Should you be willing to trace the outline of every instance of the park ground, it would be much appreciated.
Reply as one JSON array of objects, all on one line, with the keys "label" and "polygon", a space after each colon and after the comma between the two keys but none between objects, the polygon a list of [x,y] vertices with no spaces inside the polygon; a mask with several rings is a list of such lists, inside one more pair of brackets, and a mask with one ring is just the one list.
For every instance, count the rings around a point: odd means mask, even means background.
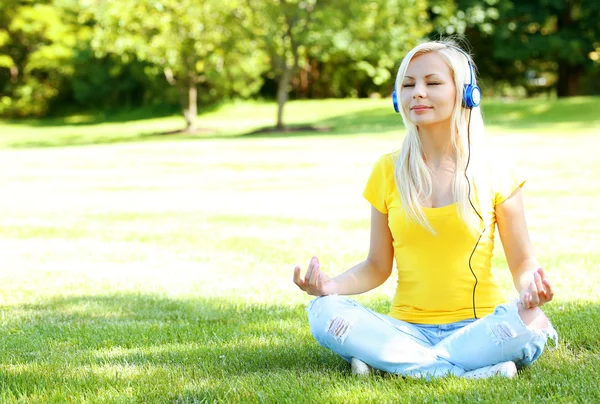
[{"label": "park ground", "polygon": [[[317,344],[309,333],[304,306],[310,299],[292,284],[292,268],[318,255],[326,272],[335,275],[365,258],[369,234],[369,204],[360,196],[373,164],[379,156],[400,147],[403,126],[388,100],[335,100],[291,102],[286,108],[287,123],[331,128],[327,131],[252,135],[255,130],[274,123],[275,104],[259,102],[229,104],[199,115],[200,132],[192,135],[161,135],[183,124],[179,116],[150,117],[130,111],[111,116],[83,115],[41,120],[0,121],[0,354],[0,402],[450,402],[600,402],[600,293],[600,208],[600,97],[554,101],[486,102],[484,111],[490,148],[514,162],[527,178],[524,193],[529,228],[537,255],[556,287],[556,299],[544,308],[560,335],[560,343],[512,380],[465,380],[450,378],[426,382],[386,374],[360,380],[350,374],[349,365]],[[383,286],[357,298],[362,304],[385,313],[394,289],[394,275]],[[507,298],[515,296],[500,242],[492,264]]]}]

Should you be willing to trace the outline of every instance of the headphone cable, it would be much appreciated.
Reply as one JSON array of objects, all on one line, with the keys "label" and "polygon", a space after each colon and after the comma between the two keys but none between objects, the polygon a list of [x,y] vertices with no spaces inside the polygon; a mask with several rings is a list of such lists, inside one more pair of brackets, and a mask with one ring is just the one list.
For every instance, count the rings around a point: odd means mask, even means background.
[{"label": "headphone cable", "polygon": [[473,209],[484,225],[484,228],[477,241],[474,248],[470,255],[469,260],[469,267],[472,274],[475,279],[475,283],[473,288],[472,301],[474,317],[476,319],[478,318],[476,313],[475,298],[476,288],[478,284],[478,279],[472,267],[471,263],[472,259],[482,237],[486,230],[485,223],[481,214],[477,210],[474,205],[471,199],[471,186],[467,172],[468,167],[470,162],[471,153],[470,136],[470,126],[472,109],[469,107],[468,130],[468,155],[467,162],[465,168],[465,177],[467,181],[468,187],[468,196],[469,202]]}]

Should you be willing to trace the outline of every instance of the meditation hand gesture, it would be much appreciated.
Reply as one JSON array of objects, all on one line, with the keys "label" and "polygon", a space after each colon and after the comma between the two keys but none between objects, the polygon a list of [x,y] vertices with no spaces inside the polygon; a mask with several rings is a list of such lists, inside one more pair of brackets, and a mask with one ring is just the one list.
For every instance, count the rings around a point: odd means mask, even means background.
[{"label": "meditation hand gesture", "polygon": [[520,297],[520,301],[525,308],[532,308],[544,305],[546,303],[552,300],[554,292],[548,278],[547,278],[543,269],[540,268],[533,273],[533,280],[525,287],[521,290]]},{"label": "meditation hand gesture", "polygon": [[309,295],[320,296],[334,294],[334,283],[331,278],[321,271],[319,262],[317,257],[313,257],[310,263],[304,279],[301,278],[301,270],[300,266],[296,266],[294,270],[294,276],[293,280],[295,284]]}]

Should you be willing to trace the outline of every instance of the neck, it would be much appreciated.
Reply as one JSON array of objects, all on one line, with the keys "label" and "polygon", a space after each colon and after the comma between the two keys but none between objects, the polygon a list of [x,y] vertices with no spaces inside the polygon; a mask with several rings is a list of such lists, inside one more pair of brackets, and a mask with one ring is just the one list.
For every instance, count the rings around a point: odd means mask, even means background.
[{"label": "neck", "polygon": [[455,157],[450,134],[451,134],[451,122],[449,121],[441,122],[431,125],[417,127],[422,146],[422,150],[424,154],[427,165],[431,168],[436,168],[445,163],[450,162],[454,162]]}]

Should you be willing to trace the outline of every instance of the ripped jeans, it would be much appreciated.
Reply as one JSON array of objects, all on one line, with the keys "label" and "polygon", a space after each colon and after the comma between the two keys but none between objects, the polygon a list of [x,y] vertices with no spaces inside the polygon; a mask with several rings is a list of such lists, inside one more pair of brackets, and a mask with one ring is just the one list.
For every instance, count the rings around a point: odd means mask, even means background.
[{"label": "ripped jeans", "polygon": [[549,337],[557,344],[558,336],[552,325],[542,330],[527,327],[519,315],[516,300],[497,306],[494,313],[477,320],[471,319],[448,324],[436,325],[410,323],[377,313],[346,297],[332,295],[319,297],[310,302],[307,310],[311,332],[319,344],[333,351],[348,362],[354,357],[379,370],[415,377],[438,377],[450,374],[460,376],[467,371],[507,361],[514,361],[517,366],[530,365],[540,356]]}]

